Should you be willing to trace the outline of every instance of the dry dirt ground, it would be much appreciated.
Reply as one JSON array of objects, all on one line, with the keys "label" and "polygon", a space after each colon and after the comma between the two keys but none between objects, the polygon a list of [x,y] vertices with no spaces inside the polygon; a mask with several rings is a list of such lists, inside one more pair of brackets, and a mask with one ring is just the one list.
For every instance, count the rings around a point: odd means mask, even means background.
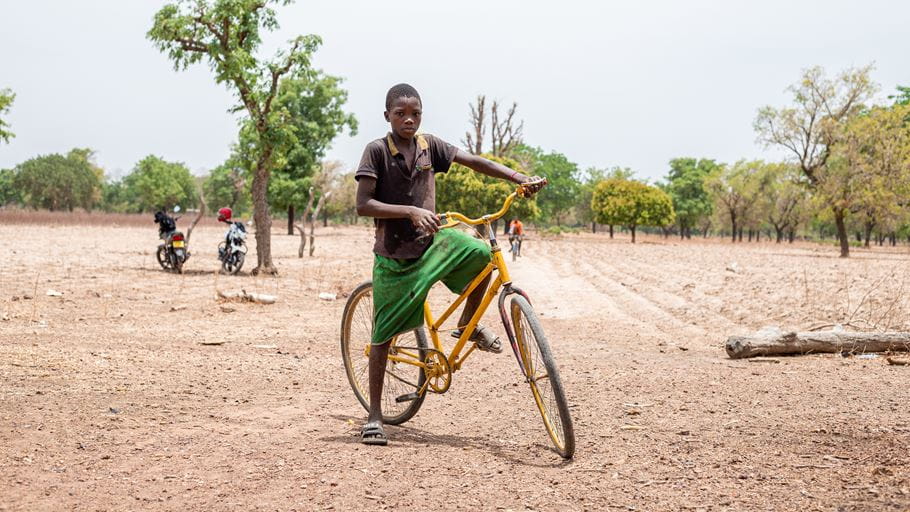
[{"label": "dry dirt ground", "polygon": [[[528,241],[524,258],[512,266],[515,281],[531,294],[550,338],[573,409],[578,447],[574,461],[565,462],[554,453],[511,353],[474,355],[446,395],[429,397],[418,415],[404,426],[387,428],[392,443],[386,448],[361,446],[357,432],[365,417],[346,380],[339,349],[339,326],[344,300],[320,301],[319,292],[345,293],[370,275],[372,233],[366,228],[320,228],[315,258],[296,258],[297,238],[274,233],[277,278],[218,276],[214,250],[223,230],[211,225],[196,230],[185,276],[162,272],[155,261],[156,232],[150,221],[147,227],[0,225],[0,510],[443,510],[910,510],[910,389],[910,367],[890,366],[882,360],[823,355],[779,359],[779,363],[728,360],[722,348],[725,337],[771,324],[793,329],[835,323],[908,329],[907,248],[856,251],[850,260],[837,259],[834,247],[643,239],[637,244],[587,234]],[[215,289],[242,289],[278,295],[275,305],[219,304]],[[502,330],[492,315],[486,323]]]}]

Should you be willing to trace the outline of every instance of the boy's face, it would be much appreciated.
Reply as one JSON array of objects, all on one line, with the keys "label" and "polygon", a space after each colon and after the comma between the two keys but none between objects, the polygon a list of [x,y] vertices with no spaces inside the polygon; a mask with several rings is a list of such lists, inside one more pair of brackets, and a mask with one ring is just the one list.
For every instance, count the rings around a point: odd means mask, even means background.
[{"label": "boy's face", "polygon": [[412,97],[399,97],[393,101],[388,111],[384,112],[385,119],[391,124],[392,132],[400,138],[407,139],[414,137],[421,123],[422,107],[420,99]]}]

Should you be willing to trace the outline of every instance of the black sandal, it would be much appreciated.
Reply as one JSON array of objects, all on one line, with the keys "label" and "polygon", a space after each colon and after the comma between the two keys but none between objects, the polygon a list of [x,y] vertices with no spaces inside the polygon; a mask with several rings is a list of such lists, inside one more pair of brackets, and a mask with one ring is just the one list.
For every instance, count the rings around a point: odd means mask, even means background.
[{"label": "black sandal", "polygon": [[[493,353],[501,353],[503,348],[500,338],[490,331],[488,328],[478,325],[468,340],[475,343],[480,350]],[[452,337],[456,338],[460,338],[463,330],[459,328],[452,332]]]},{"label": "black sandal", "polygon": [[388,439],[385,434],[382,423],[377,421],[367,422],[362,428],[361,433],[361,443],[369,445],[377,445],[384,446],[388,444]]}]

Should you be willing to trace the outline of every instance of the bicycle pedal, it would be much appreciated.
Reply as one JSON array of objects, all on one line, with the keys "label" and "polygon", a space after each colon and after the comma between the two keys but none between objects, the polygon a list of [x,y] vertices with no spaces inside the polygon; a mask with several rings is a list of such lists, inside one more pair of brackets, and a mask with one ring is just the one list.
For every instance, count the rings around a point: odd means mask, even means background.
[{"label": "bicycle pedal", "polygon": [[401,403],[415,400],[420,397],[419,396],[415,391],[411,393],[406,394],[396,397],[396,400],[395,398],[396,403]]}]

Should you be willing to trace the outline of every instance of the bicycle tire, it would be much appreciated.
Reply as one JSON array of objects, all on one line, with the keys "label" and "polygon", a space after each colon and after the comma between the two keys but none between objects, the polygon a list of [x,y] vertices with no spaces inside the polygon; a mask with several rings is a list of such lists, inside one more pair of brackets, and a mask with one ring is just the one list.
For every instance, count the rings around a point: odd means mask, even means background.
[{"label": "bicycle tire", "polygon": [[[557,452],[565,459],[573,458],[575,447],[574,429],[565,393],[553,355],[540,323],[529,302],[522,295],[516,295],[511,298],[511,317],[524,369],[538,409],[541,414],[546,430]],[[541,364],[546,371],[544,375],[538,374]]]},{"label": "bicycle tire", "polygon": [[[364,352],[365,345],[370,343],[370,336],[372,332],[372,282],[365,282],[358,286],[350,295],[344,309],[341,328],[341,351],[347,377],[355,396],[365,410],[369,411],[368,358]],[[426,379],[425,373],[420,367],[388,361],[382,397],[383,422],[387,424],[398,425],[408,421],[418,412],[427,394],[425,393],[408,402],[396,402],[395,398],[404,394],[402,391],[415,392],[423,385]],[[420,349],[426,349],[428,345],[424,329],[420,328],[406,334],[398,336],[391,342],[399,346],[416,346]],[[425,350],[418,350],[421,360],[427,356]],[[412,385],[416,379],[416,388]]]}]

